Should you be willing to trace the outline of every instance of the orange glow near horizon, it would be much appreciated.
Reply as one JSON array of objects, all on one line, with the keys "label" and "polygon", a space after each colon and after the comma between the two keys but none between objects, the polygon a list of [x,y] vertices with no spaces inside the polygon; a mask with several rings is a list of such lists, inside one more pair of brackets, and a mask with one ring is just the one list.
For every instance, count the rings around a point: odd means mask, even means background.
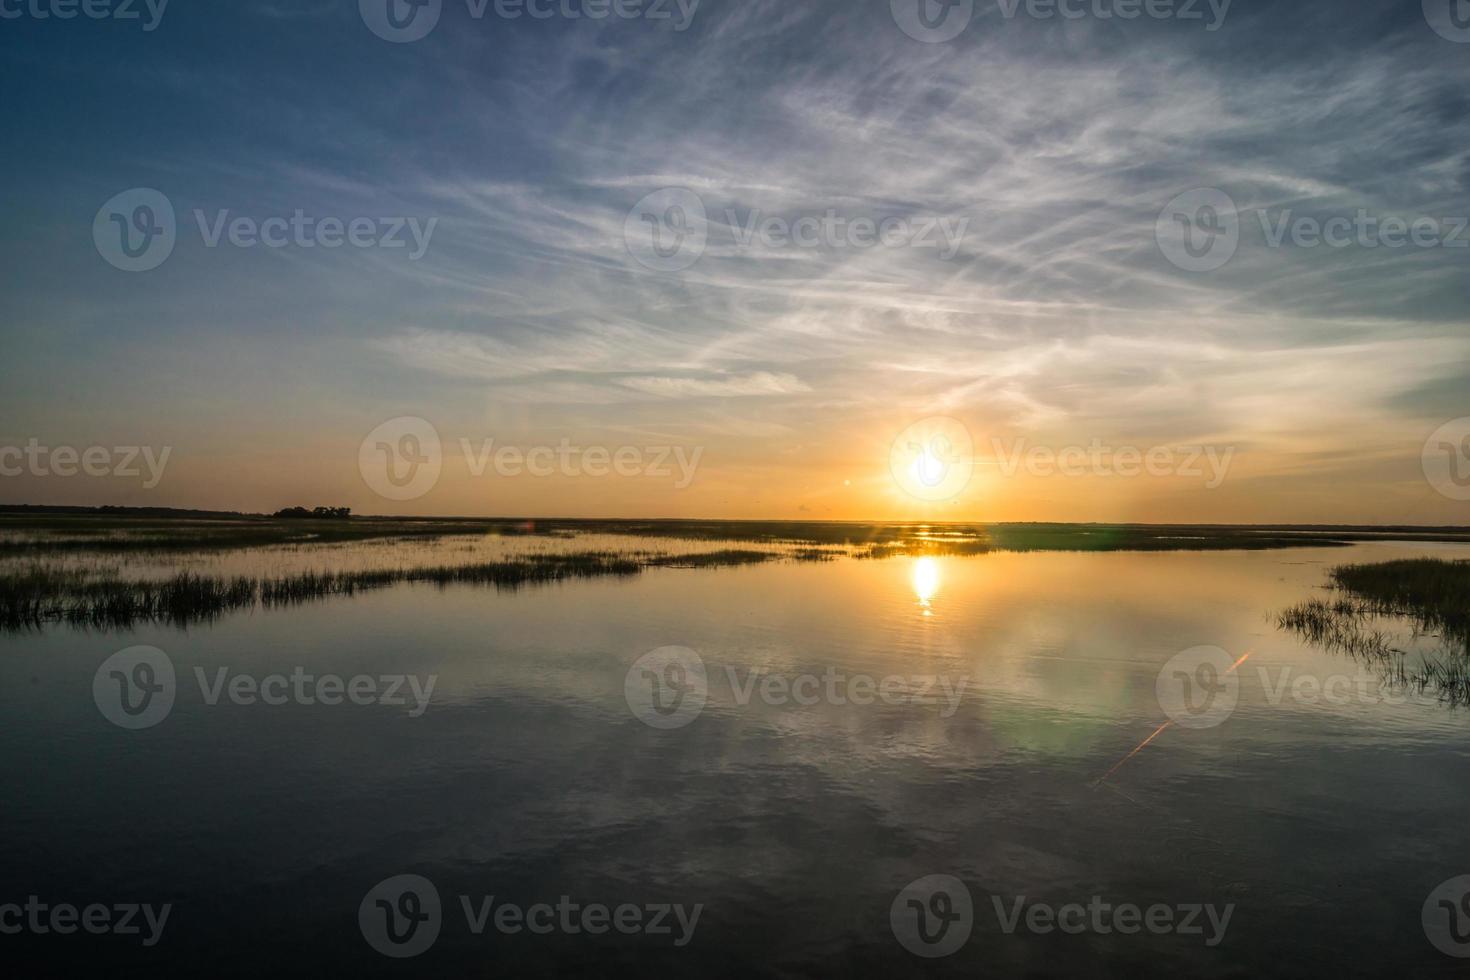
[{"label": "orange glow near horizon", "polygon": [[[0,482],[0,504],[107,505],[269,513],[291,506],[344,506],[367,516],[686,519],[937,522],[1047,522],[1177,524],[1261,524],[1282,523],[1463,525],[1463,505],[1436,492],[1420,471],[1417,439],[1403,462],[1350,485],[1329,470],[1302,469],[1294,452],[1279,455],[1250,446],[1213,471],[1207,460],[1194,462],[1201,472],[1103,473],[1064,457],[1039,469],[1019,461],[1018,450],[1088,444],[1073,434],[1006,441],[988,437],[969,447],[961,430],[900,424],[891,419],[861,421],[803,438],[760,442],[733,435],[699,435],[666,441],[592,431],[571,441],[610,454],[622,448],[635,449],[646,466],[627,476],[604,467],[604,473],[498,473],[481,450],[488,431],[501,446],[525,452],[561,444],[561,430],[441,422],[442,471],[428,492],[407,501],[381,496],[365,481],[358,452],[364,433],[349,431],[272,441],[257,435],[193,443],[185,437],[173,442],[166,470],[155,487],[140,480],[36,478],[25,472]],[[653,450],[680,442],[686,466]],[[1280,484],[1282,493],[1261,493],[1262,486]],[[972,422],[973,432],[991,431]]]}]

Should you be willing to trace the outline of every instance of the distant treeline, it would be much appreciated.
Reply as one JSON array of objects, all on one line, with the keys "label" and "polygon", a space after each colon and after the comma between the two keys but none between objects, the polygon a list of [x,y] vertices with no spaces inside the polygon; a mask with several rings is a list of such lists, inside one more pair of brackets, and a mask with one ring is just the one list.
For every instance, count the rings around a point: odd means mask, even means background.
[{"label": "distant treeline", "polygon": [[351,507],[329,507],[319,506],[309,510],[300,506],[282,509],[271,516],[276,518],[299,519],[346,519],[351,517]]}]

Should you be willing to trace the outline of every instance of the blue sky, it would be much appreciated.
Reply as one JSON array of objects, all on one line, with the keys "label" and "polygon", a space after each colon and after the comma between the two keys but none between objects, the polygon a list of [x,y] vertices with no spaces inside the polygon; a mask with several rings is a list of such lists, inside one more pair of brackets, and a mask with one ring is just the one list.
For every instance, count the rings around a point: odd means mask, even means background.
[{"label": "blue sky", "polygon": [[[174,471],[154,490],[108,481],[0,480],[2,502],[130,503],[258,509],[342,501],[365,511],[851,517],[1465,522],[1465,504],[1434,492],[1420,472],[1423,441],[1441,423],[1470,413],[1470,248],[1271,244],[1270,229],[1303,217],[1431,218],[1437,242],[1470,210],[1470,47],[1431,30],[1425,2],[1233,2],[1214,31],[1205,19],[1038,18],[981,0],[957,38],[928,44],[904,33],[888,1],[701,0],[688,18],[505,18],[449,0],[423,40],[391,44],[368,30],[356,0],[170,1],[158,22],[0,18],[5,151],[0,442],[171,445]],[[430,418],[446,441],[703,446],[703,470],[693,487],[563,481],[478,483],[451,464],[433,494],[404,505],[376,499],[357,476],[358,444],[374,426],[397,415]],[[932,415],[960,419],[980,444],[1228,445],[1237,455],[1225,483],[983,477],[943,505],[915,504],[886,485],[889,445],[906,424]],[[423,257],[388,248],[208,247],[193,213],[265,220],[300,210],[314,217],[435,220]],[[109,197],[138,186],[160,190],[178,212],[178,242],[165,263],[146,273],[121,272],[98,256],[92,220]],[[1239,210],[1239,247],[1223,267],[1194,272],[1171,263],[1155,232],[1166,204],[1194,187],[1222,190]],[[707,211],[707,246],[688,269],[648,269],[626,243],[629,210],[662,187],[693,191]],[[964,222],[954,249],[739,239],[752,214],[791,222],[832,212],[844,221]]]}]

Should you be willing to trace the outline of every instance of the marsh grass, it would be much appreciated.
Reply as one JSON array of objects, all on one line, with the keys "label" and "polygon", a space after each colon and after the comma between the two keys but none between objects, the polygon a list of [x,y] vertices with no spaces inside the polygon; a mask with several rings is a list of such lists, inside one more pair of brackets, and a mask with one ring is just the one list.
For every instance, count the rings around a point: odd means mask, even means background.
[{"label": "marsh grass", "polygon": [[710,552],[659,556],[648,561],[649,566],[676,568],[698,568],[721,567],[764,563],[782,557],[781,553],[766,551],[735,549],[727,549]]},{"label": "marsh grass", "polygon": [[1434,690],[1443,701],[1459,706],[1470,704],[1470,662],[1462,656],[1427,660],[1414,680],[1420,690]]},{"label": "marsh grass", "polygon": [[214,576],[183,572],[158,580],[124,580],[110,572],[36,565],[0,576],[0,629],[23,630],[58,621],[78,626],[126,628],[139,623],[164,622],[180,626],[207,621],[233,610],[283,607],[335,596],[348,596],[405,583],[486,586],[502,590],[575,579],[637,575],[649,567],[698,567],[729,566],[780,559],[780,552],[726,551],[685,557],[648,552],[590,551],[586,552],[533,554],[500,561],[468,564],[345,571],[310,571],[286,576]]},{"label": "marsh grass", "polygon": [[1403,616],[1414,620],[1422,630],[1438,632],[1470,654],[1470,561],[1448,561],[1437,559],[1410,559],[1371,564],[1344,565],[1333,569],[1330,576],[1335,586],[1353,596],[1367,608],[1381,615]]},{"label": "marsh grass", "polygon": [[[1470,704],[1470,561],[1449,561],[1438,559],[1409,559],[1375,563],[1337,566],[1328,573],[1332,599],[1313,598],[1279,613],[1277,623],[1313,644],[1378,667],[1390,681],[1437,694],[1442,700],[1454,704]],[[1406,651],[1396,645],[1396,633],[1382,628],[1394,620],[1409,622],[1413,640],[1427,635],[1439,637],[1442,649],[1436,654],[1425,655],[1411,672],[1404,664]]]},{"label": "marsh grass", "polygon": [[186,572],[158,581],[129,581],[107,574],[99,576],[85,569],[58,569],[36,566],[18,573],[0,576],[0,628],[19,629],[57,619],[76,625],[101,626],[126,625],[141,621],[169,622],[179,625],[208,620],[224,612],[253,604],[256,596],[256,582],[248,577],[212,577]]},{"label": "marsh grass", "polygon": [[1373,661],[1401,653],[1392,646],[1390,633],[1372,626],[1377,616],[1366,604],[1351,598],[1339,597],[1331,600],[1312,599],[1284,611],[1278,617],[1278,625],[1295,632],[1313,644],[1366,661]]}]

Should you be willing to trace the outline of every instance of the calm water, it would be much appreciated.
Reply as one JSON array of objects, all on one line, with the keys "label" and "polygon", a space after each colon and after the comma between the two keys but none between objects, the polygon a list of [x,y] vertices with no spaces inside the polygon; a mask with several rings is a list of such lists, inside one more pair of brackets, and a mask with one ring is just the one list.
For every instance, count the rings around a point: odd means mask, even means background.
[{"label": "calm water", "polygon": [[[1306,647],[1273,626],[1273,613],[1314,594],[1331,564],[1415,555],[1470,556],[1463,546],[1382,544],[1250,553],[1021,554],[678,570],[509,593],[411,586],[289,609],[230,616],[200,628],[0,635],[0,767],[8,784],[0,820],[0,902],[172,904],[156,946],[135,935],[0,936],[0,948],[64,963],[100,954],[124,972],[238,975],[333,970],[354,974],[527,975],[637,968],[650,974],[807,976],[856,971],[964,976],[1298,976],[1309,973],[1449,975],[1465,966],[1431,946],[1420,912],[1439,883],[1470,871],[1470,712],[1382,691],[1348,660]],[[194,671],[251,675],[409,675],[435,686],[423,712],[408,704],[208,703]],[[635,906],[647,925],[661,905],[702,906],[692,929],[587,932],[471,931],[460,896],[471,904]],[[1239,658],[1237,706],[1214,727],[1170,726],[1117,766],[1168,719],[1155,680],[1172,656],[1204,644]],[[173,709],[154,727],[129,731],[108,721],[94,697],[94,675],[112,653],[138,644],[164,650],[178,676]],[[953,875],[971,895],[970,938],[949,956],[922,960],[903,948],[889,909],[911,881]],[[1101,903],[1231,909],[1223,932],[1199,915],[1202,932],[1007,929],[1002,910]],[[638,658],[669,645],[695,651],[708,673],[705,707],[681,727],[655,728],[625,686]],[[358,919],[389,921],[368,893],[403,873],[431,881],[442,905],[437,938],[416,958],[397,960],[374,951]],[[889,691],[861,705],[864,677]]]}]

